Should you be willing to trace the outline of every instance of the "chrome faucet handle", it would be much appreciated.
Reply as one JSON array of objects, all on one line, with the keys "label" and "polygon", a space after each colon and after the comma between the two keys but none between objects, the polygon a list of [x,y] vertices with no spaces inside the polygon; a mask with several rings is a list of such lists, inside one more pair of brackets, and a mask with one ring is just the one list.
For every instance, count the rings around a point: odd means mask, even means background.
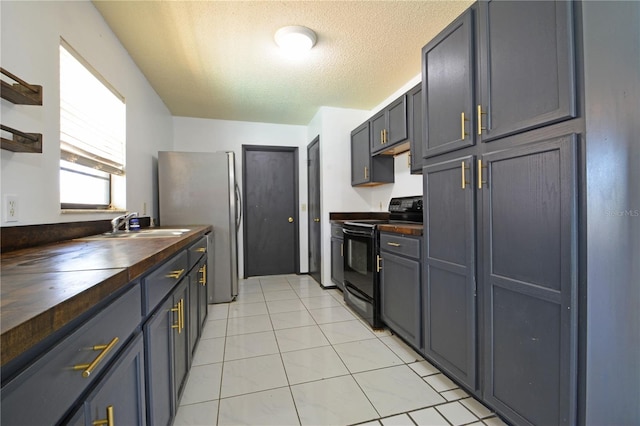
[{"label": "chrome faucet handle", "polygon": [[130,220],[131,218],[138,217],[138,212],[133,212],[126,214],[124,217],[125,227],[126,231],[129,231],[130,229]]},{"label": "chrome faucet handle", "polygon": [[116,233],[121,225],[123,220],[125,219],[126,215],[120,215],[111,220],[112,230],[113,233]]}]

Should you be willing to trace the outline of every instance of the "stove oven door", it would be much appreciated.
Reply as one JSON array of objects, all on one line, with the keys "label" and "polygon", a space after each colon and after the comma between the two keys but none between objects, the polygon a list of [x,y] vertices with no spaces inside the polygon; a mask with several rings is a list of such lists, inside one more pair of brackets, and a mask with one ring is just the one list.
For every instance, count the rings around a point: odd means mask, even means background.
[{"label": "stove oven door", "polygon": [[378,326],[378,322],[376,310],[377,287],[378,275],[376,261],[377,250],[376,243],[376,231],[372,227],[361,230],[345,227],[343,231],[344,235],[344,283],[345,287],[344,296],[346,302],[374,327]]}]

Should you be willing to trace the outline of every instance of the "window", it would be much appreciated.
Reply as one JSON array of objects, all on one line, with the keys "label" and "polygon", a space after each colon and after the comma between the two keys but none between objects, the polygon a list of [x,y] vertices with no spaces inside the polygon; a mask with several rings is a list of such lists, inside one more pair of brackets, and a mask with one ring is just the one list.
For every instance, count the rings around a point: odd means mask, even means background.
[{"label": "window", "polygon": [[60,46],[60,200],[62,209],[124,209],[125,192],[125,151],[126,129],[126,109],[124,98],[114,89],[73,50],[63,39]]}]

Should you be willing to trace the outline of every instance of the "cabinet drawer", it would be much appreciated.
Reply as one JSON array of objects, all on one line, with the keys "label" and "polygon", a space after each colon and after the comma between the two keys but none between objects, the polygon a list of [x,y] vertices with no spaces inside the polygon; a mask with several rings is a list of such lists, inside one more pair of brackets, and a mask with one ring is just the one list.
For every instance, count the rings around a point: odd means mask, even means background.
[{"label": "cabinet drawer", "polygon": [[[141,322],[141,286],[137,284],[94,316],[80,328],[65,338],[14,379],[2,388],[2,424],[20,425],[55,424],[105,369]],[[95,368],[87,374],[88,366],[97,360]],[[96,345],[104,345],[108,348],[97,348]],[[74,366],[84,365],[83,368],[74,369]],[[101,353],[103,358],[99,360]]]},{"label": "cabinet drawer", "polygon": [[187,275],[188,257],[186,249],[166,262],[154,272],[150,274],[143,279],[144,300],[144,315],[151,313],[160,302],[178,282],[182,278]]},{"label": "cabinet drawer", "polygon": [[388,233],[380,233],[380,250],[394,253],[419,259],[420,257],[420,252],[421,238],[413,238],[402,236],[398,234]]},{"label": "cabinet drawer", "polygon": [[208,250],[208,235],[205,235],[200,239],[188,248],[187,253],[188,251],[188,269],[190,270],[200,259]]},{"label": "cabinet drawer", "polygon": [[335,224],[331,224],[331,236],[335,238],[343,239],[343,227],[340,225]]}]

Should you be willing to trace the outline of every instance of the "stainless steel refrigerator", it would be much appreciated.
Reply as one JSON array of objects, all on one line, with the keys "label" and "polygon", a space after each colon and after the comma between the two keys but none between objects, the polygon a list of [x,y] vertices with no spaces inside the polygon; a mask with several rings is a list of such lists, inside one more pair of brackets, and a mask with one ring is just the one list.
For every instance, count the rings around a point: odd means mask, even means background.
[{"label": "stainless steel refrigerator", "polygon": [[237,235],[241,218],[241,200],[235,172],[235,156],[233,152],[182,152],[160,151],[158,155],[159,215],[159,223],[163,226],[190,225],[202,224],[213,226],[213,233],[209,236],[208,257],[208,299],[208,303],[219,303],[232,301],[238,295],[238,270]]}]

